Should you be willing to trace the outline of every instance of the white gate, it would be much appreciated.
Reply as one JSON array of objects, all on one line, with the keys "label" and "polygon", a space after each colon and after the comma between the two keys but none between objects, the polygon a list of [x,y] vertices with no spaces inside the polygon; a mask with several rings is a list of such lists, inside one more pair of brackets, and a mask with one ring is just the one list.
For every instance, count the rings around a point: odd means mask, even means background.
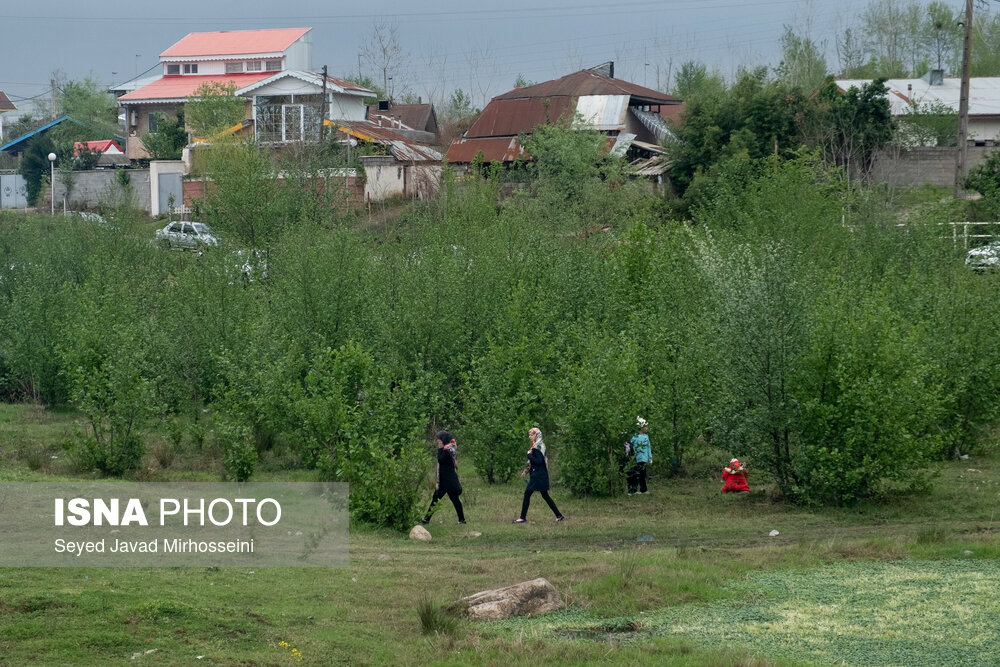
[{"label": "white gate", "polygon": [[0,172],[0,208],[23,208],[27,206],[26,195],[26,185],[23,177],[19,174],[12,172]]}]

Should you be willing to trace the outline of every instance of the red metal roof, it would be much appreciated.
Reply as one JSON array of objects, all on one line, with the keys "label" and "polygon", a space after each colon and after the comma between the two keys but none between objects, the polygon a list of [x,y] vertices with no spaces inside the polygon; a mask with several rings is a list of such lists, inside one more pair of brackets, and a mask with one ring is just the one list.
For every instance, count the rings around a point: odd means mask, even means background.
[{"label": "red metal roof", "polygon": [[124,153],[121,148],[114,140],[99,140],[97,141],[74,142],[74,155],[78,155],[80,151],[85,150],[102,153],[106,152],[113,147],[120,153]]},{"label": "red metal roof", "polygon": [[563,97],[520,99],[505,99],[493,98],[466,133],[467,138],[509,136],[530,132],[539,125],[557,121],[561,118],[571,116],[575,107],[575,98]]},{"label": "red metal roof", "polygon": [[227,85],[231,83],[236,85],[237,89],[248,86],[274,74],[273,72],[258,72],[251,73],[220,75],[167,75],[145,86],[125,94],[118,98],[122,102],[137,101],[151,101],[186,98],[191,97],[202,84],[218,82]]},{"label": "red metal roof", "polygon": [[160,54],[160,58],[173,58],[239,55],[282,52],[312,28],[280,28],[270,29],[190,33]]},{"label": "red metal roof", "polygon": [[16,110],[16,107],[9,98],[3,91],[0,91],[0,112]]},{"label": "red metal roof", "polygon": [[507,100],[529,98],[540,98],[560,96],[607,95],[630,95],[653,104],[671,104],[680,103],[679,99],[661,92],[622,80],[603,76],[591,70],[582,70],[557,79],[515,89],[494,98],[494,100]]},{"label": "red metal roof", "polygon": [[521,147],[518,137],[507,137],[469,138],[458,137],[454,140],[447,151],[447,161],[454,163],[468,163],[473,161],[478,153],[482,152],[484,161],[513,162],[519,157],[526,158],[530,155]]}]

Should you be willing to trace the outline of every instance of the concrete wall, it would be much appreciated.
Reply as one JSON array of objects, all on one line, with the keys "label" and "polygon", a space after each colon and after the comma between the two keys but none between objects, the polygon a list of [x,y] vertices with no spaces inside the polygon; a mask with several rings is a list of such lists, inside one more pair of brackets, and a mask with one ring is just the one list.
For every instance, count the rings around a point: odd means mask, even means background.
[{"label": "concrete wall", "polygon": [[[74,183],[67,199],[66,206],[68,210],[89,209],[95,208],[103,201],[108,199],[111,194],[118,191],[115,170],[73,171]],[[147,212],[151,210],[150,174],[148,170],[127,170],[137,206]],[[65,189],[57,172],[55,186],[55,207],[57,211],[62,211]],[[38,204],[39,210],[47,210],[50,205],[49,199],[45,198],[44,202],[40,200]]]},{"label": "concrete wall", "polygon": [[[892,186],[917,186],[927,184],[949,187],[954,184],[956,161],[956,147],[921,147],[908,150],[892,149],[883,150],[878,155],[870,177],[875,182],[884,182]],[[984,162],[992,147],[970,146],[968,150],[968,169]]]},{"label": "concrete wall", "polygon": [[406,187],[405,165],[397,162],[392,156],[363,156],[361,160],[364,166],[366,178],[364,196],[366,201],[381,201],[396,196],[404,196]]}]

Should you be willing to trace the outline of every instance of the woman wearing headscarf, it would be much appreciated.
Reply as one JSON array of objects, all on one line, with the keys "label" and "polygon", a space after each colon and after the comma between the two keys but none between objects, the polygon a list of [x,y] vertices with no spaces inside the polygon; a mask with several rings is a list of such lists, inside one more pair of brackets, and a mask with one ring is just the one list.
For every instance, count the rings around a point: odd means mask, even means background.
[{"label": "woman wearing headscarf", "polygon": [[422,523],[428,523],[438,501],[447,494],[453,504],[460,524],[466,524],[462,504],[459,497],[462,492],[462,488],[457,473],[457,463],[455,455],[457,449],[454,438],[449,432],[442,430],[437,433],[437,481],[435,491],[430,505]]},{"label": "woman wearing headscarf", "polygon": [[529,476],[528,484],[524,493],[520,517],[512,522],[520,524],[525,523],[531,495],[537,490],[555,515],[557,523],[566,519],[560,512],[548,493],[549,487],[549,480],[548,471],[541,431],[535,427],[528,431],[531,447],[528,451],[528,464],[526,471]]}]

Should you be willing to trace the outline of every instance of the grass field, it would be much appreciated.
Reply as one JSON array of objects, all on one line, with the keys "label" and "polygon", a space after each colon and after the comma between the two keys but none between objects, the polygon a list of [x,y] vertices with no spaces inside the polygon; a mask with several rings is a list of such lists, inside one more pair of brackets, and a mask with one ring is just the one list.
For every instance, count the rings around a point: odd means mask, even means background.
[{"label": "grass field", "polygon": [[[770,501],[765,483],[748,496],[721,496],[711,451],[693,455],[686,479],[653,478],[651,495],[615,500],[572,499],[557,485],[552,495],[569,520],[559,525],[536,496],[526,525],[511,525],[520,505],[521,484],[489,488],[462,471],[468,525],[459,526],[447,501],[428,527],[435,540],[422,544],[392,532],[355,527],[351,537],[351,566],[337,569],[160,568],[156,569],[0,568],[0,664],[348,664],[543,664],[792,665],[806,664],[991,665],[1000,650],[1000,559],[996,511],[1000,505],[1000,459],[994,454],[942,465],[935,490],[925,495],[893,498],[852,508],[813,510]],[[0,406],[0,480],[53,480],[73,474],[59,443],[77,429],[72,413],[50,413],[32,406]],[[496,623],[442,622],[437,632],[424,633],[417,612],[471,593],[540,576],[549,579],[567,600],[568,609],[549,616]],[[159,480],[213,478],[213,455],[185,439],[183,454],[162,463],[151,454],[143,478]],[[255,480],[304,479],[305,473],[284,470],[277,454]]]}]

